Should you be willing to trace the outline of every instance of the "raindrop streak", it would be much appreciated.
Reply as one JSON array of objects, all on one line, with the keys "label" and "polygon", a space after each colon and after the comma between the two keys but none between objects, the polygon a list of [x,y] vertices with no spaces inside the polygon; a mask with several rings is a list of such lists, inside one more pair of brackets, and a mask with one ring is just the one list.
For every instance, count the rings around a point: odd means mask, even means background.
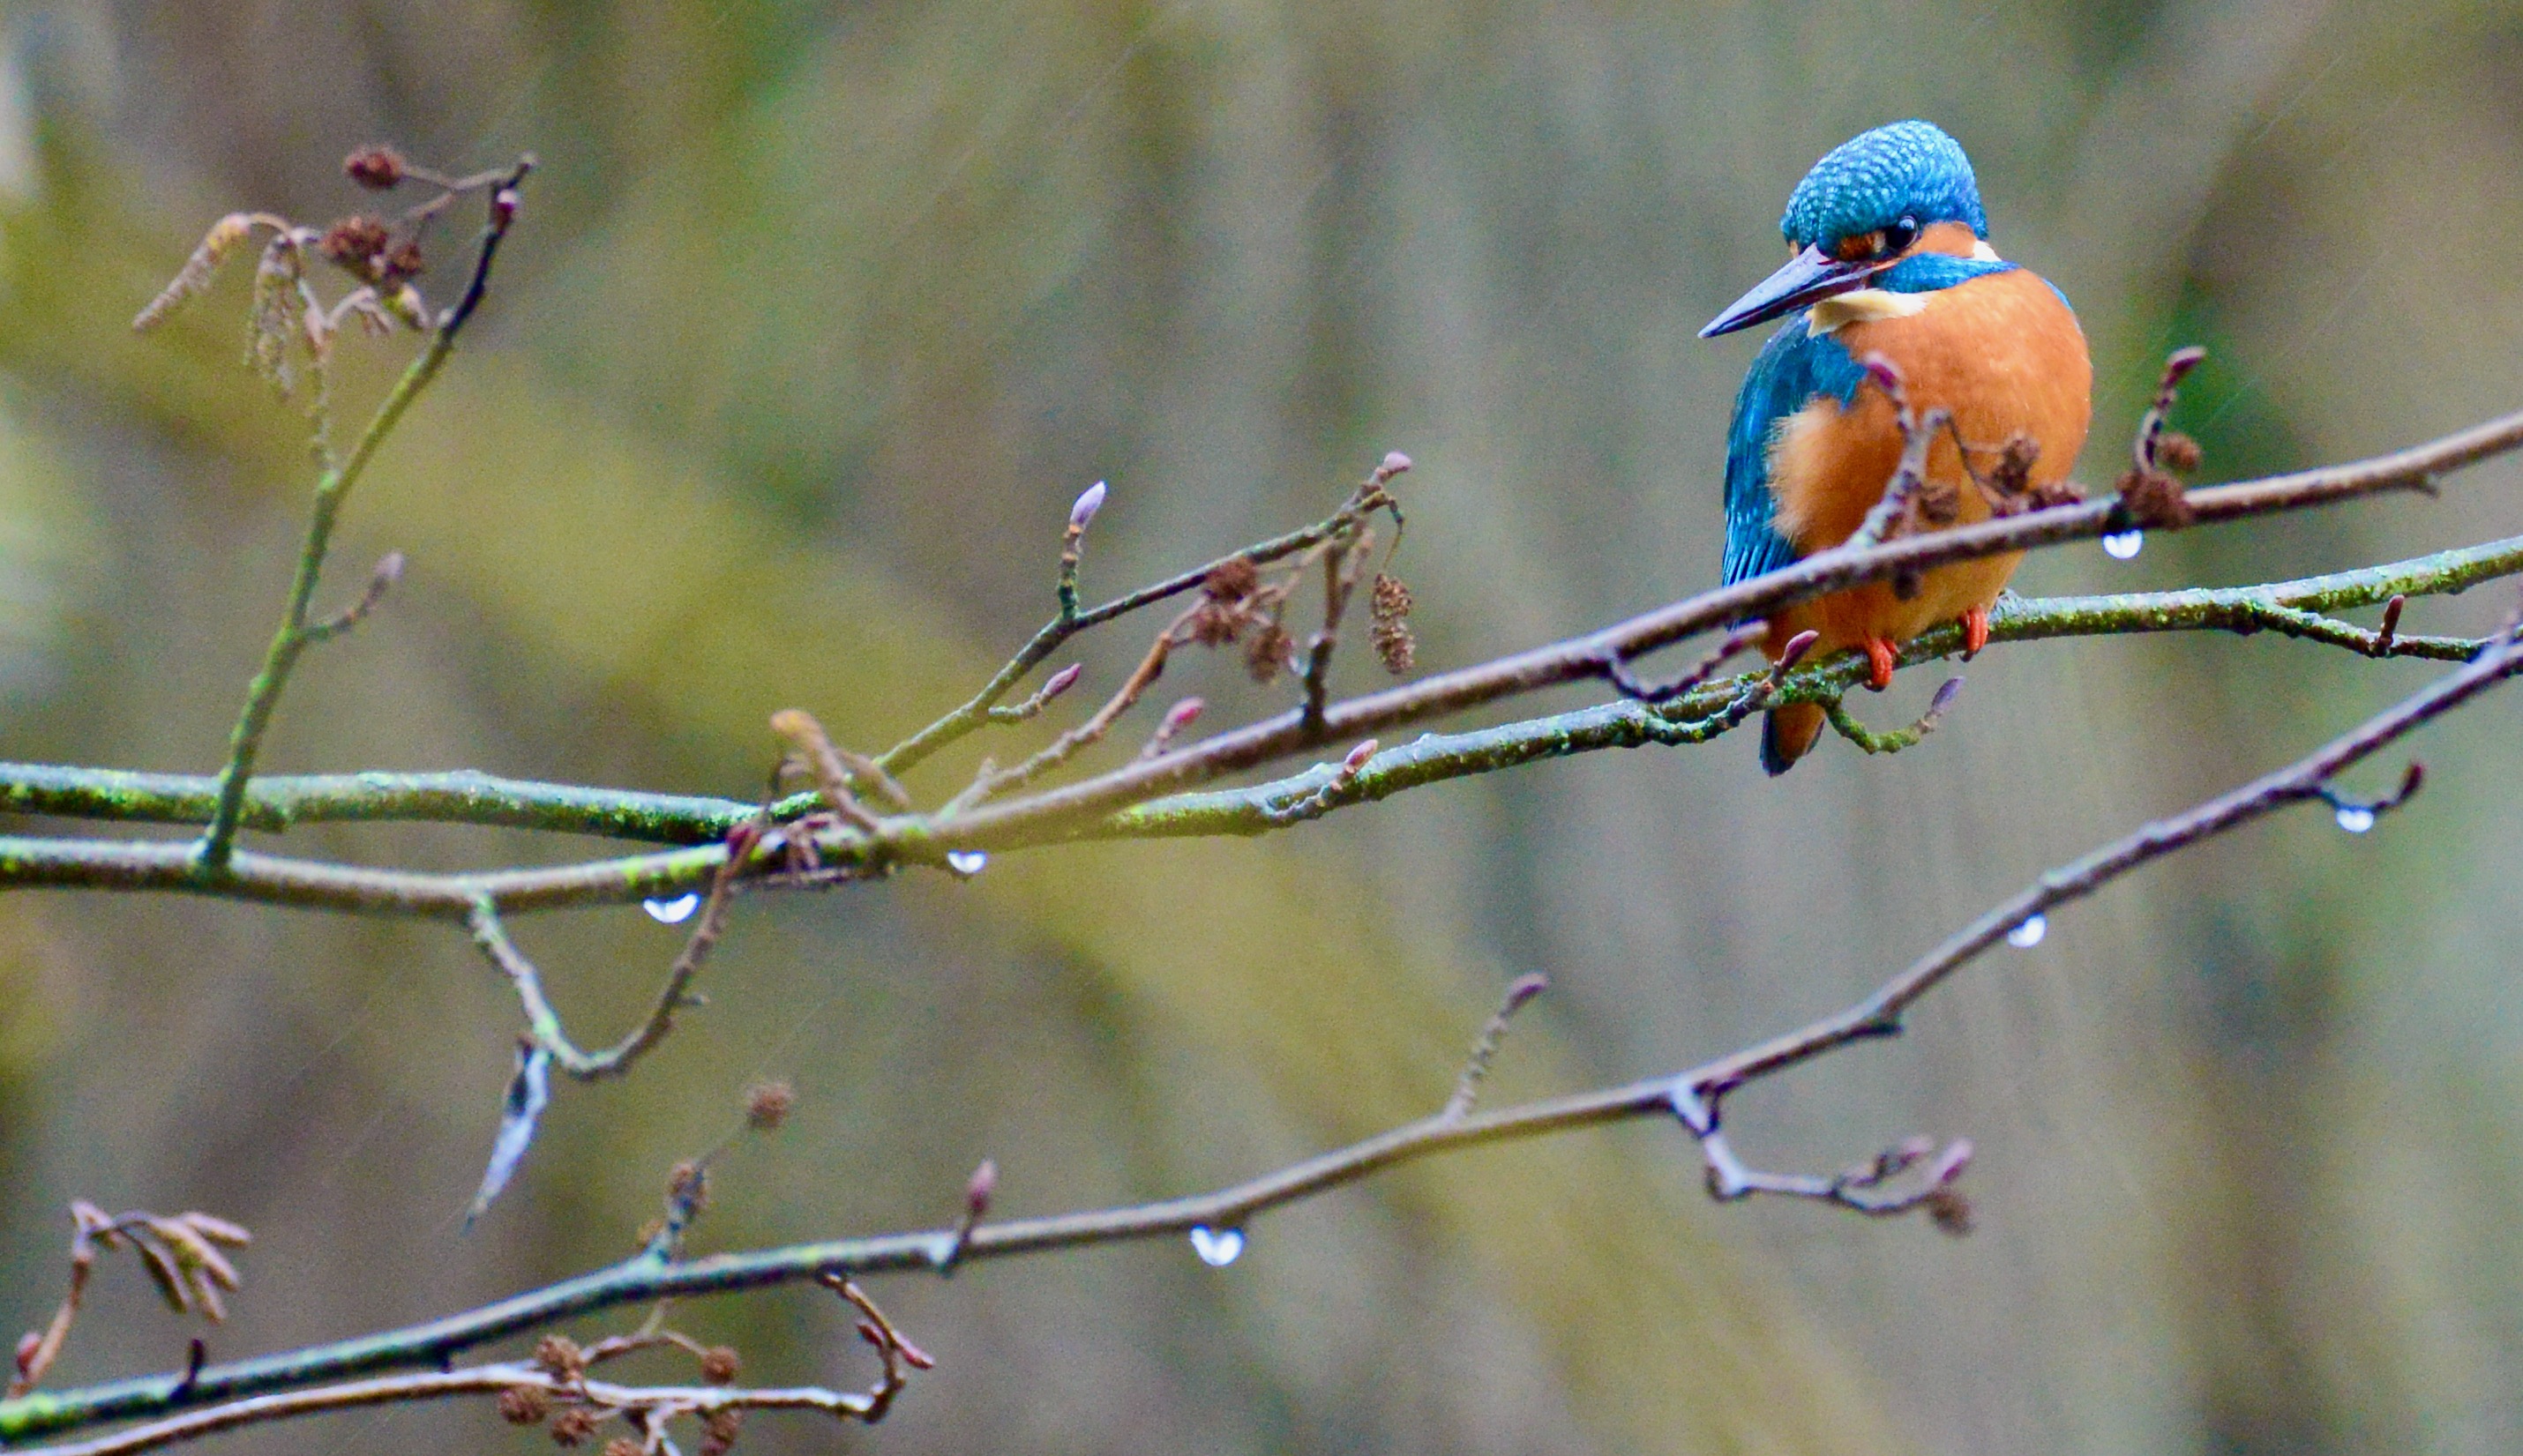
[{"label": "raindrop streak", "polygon": [[1209,1266],[1222,1268],[1235,1262],[1245,1248],[1246,1235],[1239,1229],[1214,1230],[1204,1225],[1193,1227],[1189,1236],[1191,1245],[1202,1261]]},{"label": "raindrop streak", "polygon": [[2376,821],[2376,811],[2370,807],[2353,804],[2342,804],[2337,808],[2335,818],[2340,828],[2351,834],[2363,834],[2372,828]]},{"label": "raindrop streak", "polygon": [[2137,557],[2143,545],[2143,533],[2139,529],[2108,535],[2101,538],[2103,548],[2113,558],[2125,561]]},{"label": "raindrop streak", "polygon": [[2045,936],[2047,927],[2046,915],[2035,914],[2021,921],[2007,932],[2005,938],[2010,945],[2020,949],[2026,949],[2039,945]]},{"label": "raindrop streak", "polygon": [[674,924],[689,918],[698,907],[702,898],[698,892],[690,892],[678,897],[647,899],[643,902],[643,908],[650,916],[661,923]]},{"label": "raindrop streak", "polygon": [[984,851],[950,851],[946,856],[946,862],[949,869],[959,875],[970,876],[976,874],[986,868],[988,857]]}]

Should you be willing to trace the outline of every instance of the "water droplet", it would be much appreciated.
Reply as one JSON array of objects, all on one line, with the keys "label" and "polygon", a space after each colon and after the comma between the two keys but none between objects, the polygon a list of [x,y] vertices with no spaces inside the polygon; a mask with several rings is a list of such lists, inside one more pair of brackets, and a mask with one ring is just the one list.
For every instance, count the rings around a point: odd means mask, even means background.
[{"label": "water droplet", "polygon": [[695,891],[672,898],[653,898],[643,901],[643,907],[650,916],[661,923],[674,924],[689,918],[700,905],[702,897]]},{"label": "water droplet", "polygon": [[985,852],[973,850],[949,851],[946,857],[946,864],[950,870],[961,876],[970,877],[978,873],[987,867],[988,857]]},{"label": "water droplet", "polygon": [[1190,1244],[1204,1263],[1212,1267],[1224,1267],[1233,1263],[1243,1251],[1246,1244],[1246,1236],[1239,1228],[1214,1229],[1204,1225],[1194,1227],[1189,1234]]},{"label": "water droplet", "polygon": [[2377,817],[2375,811],[2367,806],[2353,804],[2343,804],[2337,807],[2335,818],[2340,828],[2351,834],[2363,834],[2373,827]]},{"label": "water droplet", "polygon": [[2006,940],[2010,945],[2020,949],[2027,949],[2039,945],[2046,935],[2047,925],[2045,915],[2035,914],[2021,921],[2006,933]]},{"label": "water droplet", "polygon": [[2101,539],[2104,549],[2113,558],[2123,561],[2137,557],[2143,545],[2143,533],[2139,530],[2130,530],[2125,532],[2108,535]]}]

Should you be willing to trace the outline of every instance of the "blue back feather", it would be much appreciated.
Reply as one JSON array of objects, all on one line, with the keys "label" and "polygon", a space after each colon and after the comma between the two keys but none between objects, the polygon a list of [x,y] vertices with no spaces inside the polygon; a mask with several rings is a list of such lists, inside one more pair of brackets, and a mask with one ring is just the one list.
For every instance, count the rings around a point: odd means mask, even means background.
[{"label": "blue back feather", "polygon": [[1794,547],[1773,528],[1775,501],[1769,483],[1768,449],[1777,425],[1819,398],[1833,398],[1844,407],[1854,399],[1865,373],[1835,337],[1810,335],[1806,309],[1789,315],[1757,355],[1739,390],[1729,434],[1725,503],[1727,523],[1723,583],[1730,585],[1781,568],[1798,559]]}]

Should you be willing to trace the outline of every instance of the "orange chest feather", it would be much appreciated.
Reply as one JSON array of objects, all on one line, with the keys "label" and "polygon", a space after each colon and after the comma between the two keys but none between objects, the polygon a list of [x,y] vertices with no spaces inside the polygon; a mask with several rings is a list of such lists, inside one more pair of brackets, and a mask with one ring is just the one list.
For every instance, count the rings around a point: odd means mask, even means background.
[{"label": "orange chest feather", "polygon": [[[2023,435],[2039,446],[2030,480],[2041,486],[2067,477],[2081,447],[2089,424],[2091,370],[2083,338],[2071,311],[2038,276],[2019,268],[1976,278],[1928,296],[1928,305],[1916,314],[1847,323],[1836,334],[1855,359],[1879,352],[1900,370],[1915,408],[1945,408],[1982,475],[2010,439]],[[1852,533],[1884,490],[1903,446],[1893,409],[1883,392],[1866,384],[1848,408],[1826,398],[1782,421],[1770,443],[1769,475],[1778,528],[1803,554],[1835,544]],[[1990,507],[1969,477],[1951,433],[1940,435],[1929,452],[1928,481],[1960,501],[1962,522],[1985,519]]]}]

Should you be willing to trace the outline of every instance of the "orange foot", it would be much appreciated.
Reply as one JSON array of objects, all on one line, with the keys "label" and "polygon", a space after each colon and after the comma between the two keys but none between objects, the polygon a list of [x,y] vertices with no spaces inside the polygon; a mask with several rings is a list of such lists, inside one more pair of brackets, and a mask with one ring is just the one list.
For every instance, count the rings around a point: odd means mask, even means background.
[{"label": "orange foot", "polygon": [[1963,660],[1969,661],[1987,645],[1990,635],[1989,607],[1976,606],[1967,611],[1961,619],[1964,633]]},{"label": "orange foot", "polygon": [[1890,685],[1894,673],[1896,654],[1894,645],[1888,638],[1870,635],[1863,644],[1870,660],[1870,672],[1867,685],[1871,691],[1883,691]]}]

